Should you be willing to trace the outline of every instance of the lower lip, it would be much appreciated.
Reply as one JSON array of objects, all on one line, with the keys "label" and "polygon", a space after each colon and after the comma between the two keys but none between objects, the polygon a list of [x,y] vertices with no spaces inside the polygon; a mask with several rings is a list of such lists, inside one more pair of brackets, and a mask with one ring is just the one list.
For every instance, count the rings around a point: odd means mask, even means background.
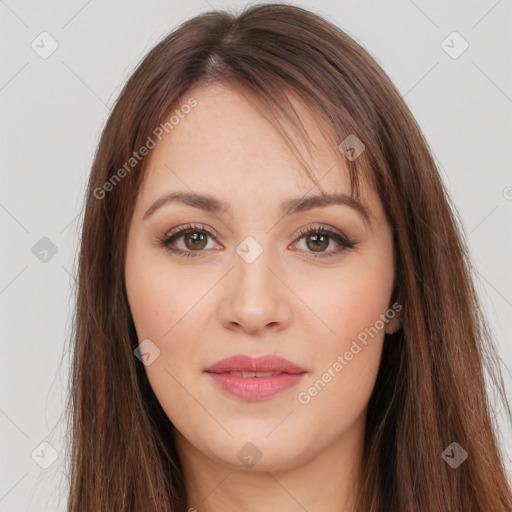
[{"label": "lower lip", "polygon": [[262,400],[273,396],[298,384],[306,373],[294,374],[283,373],[275,376],[267,377],[244,377],[233,375],[226,373],[219,374],[207,372],[217,385],[223,390],[229,393],[245,400],[252,401]]}]

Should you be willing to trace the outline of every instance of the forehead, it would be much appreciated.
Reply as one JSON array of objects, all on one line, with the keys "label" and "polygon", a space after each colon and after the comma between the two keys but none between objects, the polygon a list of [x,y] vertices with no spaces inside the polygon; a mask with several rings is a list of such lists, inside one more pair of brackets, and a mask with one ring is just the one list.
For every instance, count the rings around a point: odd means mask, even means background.
[{"label": "forehead", "polygon": [[[182,189],[224,197],[229,196],[229,200],[236,201],[236,197],[288,197],[317,192],[350,194],[351,188],[348,169],[337,147],[325,135],[325,128],[299,101],[290,97],[311,144],[306,148],[301,137],[293,137],[294,144],[315,181],[311,181],[302,168],[300,162],[285,141],[279,127],[268,121],[257,109],[252,99],[238,90],[217,83],[191,90],[174,109],[174,125],[165,132],[149,156],[144,183],[141,192],[153,196],[175,185]],[[366,204],[371,212],[379,208],[377,194],[361,182],[361,201]],[[192,98],[197,105],[191,109],[181,109]]]}]

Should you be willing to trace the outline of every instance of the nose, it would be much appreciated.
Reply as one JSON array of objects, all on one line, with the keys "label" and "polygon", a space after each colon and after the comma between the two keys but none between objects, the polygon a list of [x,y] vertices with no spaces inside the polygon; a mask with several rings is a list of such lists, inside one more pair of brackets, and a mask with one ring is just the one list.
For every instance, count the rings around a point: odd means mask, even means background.
[{"label": "nose", "polygon": [[235,253],[234,258],[234,268],[225,278],[224,288],[218,309],[219,319],[225,328],[251,334],[257,334],[262,331],[269,330],[276,332],[286,328],[291,322],[293,314],[291,301],[292,294],[287,287],[284,279],[264,251],[255,262],[249,263]]}]

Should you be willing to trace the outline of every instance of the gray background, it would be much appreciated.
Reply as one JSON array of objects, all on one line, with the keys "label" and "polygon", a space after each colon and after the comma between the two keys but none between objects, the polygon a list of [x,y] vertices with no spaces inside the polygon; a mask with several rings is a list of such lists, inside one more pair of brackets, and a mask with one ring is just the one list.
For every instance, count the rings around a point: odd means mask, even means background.
[{"label": "gray background", "polygon": [[[176,25],[202,11],[246,4],[242,2],[192,0],[186,1],[121,1],[78,0],[37,2],[0,0],[1,32],[1,162],[0,221],[2,236],[0,259],[1,356],[0,399],[0,511],[65,511],[63,470],[65,426],[61,417],[66,391],[69,361],[67,351],[71,317],[73,280],[78,242],[78,220],[92,157],[111,104],[141,57]],[[475,278],[505,365],[512,367],[511,335],[512,327],[512,238],[509,231],[512,208],[512,145],[511,0],[433,2],[405,0],[382,1],[294,2],[327,17],[363,45],[394,81],[424,131],[463,223],[477,272]],[[30,45],[45,30],[58,42],[58,49],[44,60]],[[451,58],[441,44],[455,30],[470,44],[458,58]],[[504,451],[512,454],[512,432],[504,424]],[[53,453],[59,458],[44,470],[35,461],[51,462]],[[508,397],[512,400],[512,381],[506,372]],[[43,254],[48,245],[47,237],[58,252]],[[447,40],[456,52],[461,42]]]}]

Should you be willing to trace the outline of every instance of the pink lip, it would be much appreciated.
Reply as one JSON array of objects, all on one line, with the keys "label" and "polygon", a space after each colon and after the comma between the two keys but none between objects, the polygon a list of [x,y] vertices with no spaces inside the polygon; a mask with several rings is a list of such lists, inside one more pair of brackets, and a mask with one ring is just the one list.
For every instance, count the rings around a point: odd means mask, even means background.
[{"label": "pink lip", "polygon": [[[270,355],[263,356],[256,359],[246,355],[238,355],[221,360],[205,370],[222,390],[245,400],[253,401],[266,399],[284,390],[297,385],[307,372],[302,368],[281,357]],[[279,375],[266,377],[245,377],[233,375],[228,372],[268,372],[276,371],[283,372]]]}]

